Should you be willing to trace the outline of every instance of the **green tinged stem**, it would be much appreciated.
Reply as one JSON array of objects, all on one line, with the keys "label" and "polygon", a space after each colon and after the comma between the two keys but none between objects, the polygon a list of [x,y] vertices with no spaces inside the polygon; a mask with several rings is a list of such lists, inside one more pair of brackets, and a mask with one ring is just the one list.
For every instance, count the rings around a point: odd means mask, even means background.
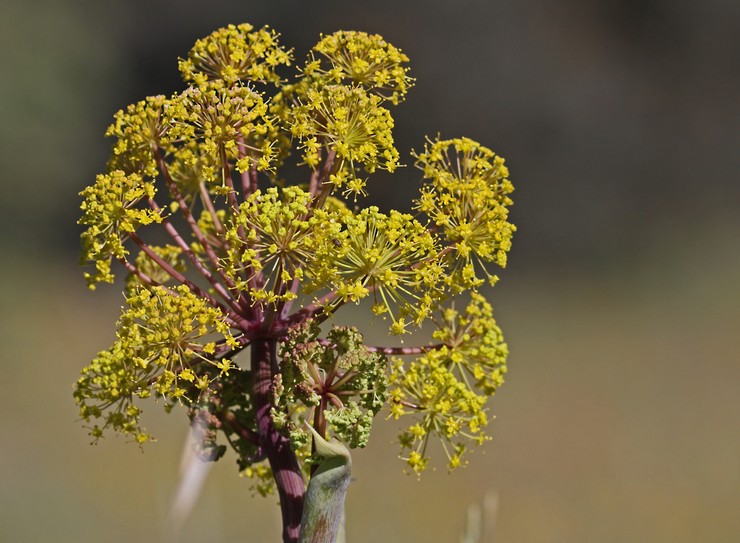
[{"label": "green tinged stem", "polygon": [[301,527],[299,543],[336,543],[344,515],[344,504],[350,481],[351,471],[351,458],[349,450],[341,442],[334,440],[328,442],[309,425],[306,425],[313,434],[316,454],[323,459],[315,472],[311,477],[305,499]]}]

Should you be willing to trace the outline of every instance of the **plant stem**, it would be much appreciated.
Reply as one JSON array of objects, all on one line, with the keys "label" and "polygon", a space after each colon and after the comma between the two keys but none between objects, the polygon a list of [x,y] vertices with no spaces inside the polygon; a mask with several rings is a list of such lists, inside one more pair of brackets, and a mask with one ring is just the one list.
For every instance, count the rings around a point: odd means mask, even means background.
[{"label": "plant stem", "polygon": [[267,455],[279,493],[283,524],[283,543],[297,543],[299,537],[304,498],[306,487],[296,456],[291,449],[289,439],[281,434],[273,425],[270,415],[272,403],[272,389],[273,377],[277,369],[276,341],[272,339],[260,339],[253,342],[251,346],[251,367],[254,377],[253,392],[260,445]]}]

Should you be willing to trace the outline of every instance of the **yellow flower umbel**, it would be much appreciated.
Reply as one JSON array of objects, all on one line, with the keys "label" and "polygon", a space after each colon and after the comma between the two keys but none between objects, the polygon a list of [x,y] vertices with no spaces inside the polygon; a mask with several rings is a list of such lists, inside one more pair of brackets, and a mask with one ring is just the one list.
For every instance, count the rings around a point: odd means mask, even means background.
[{"label": "yellow flower umbel", "polygon": [[[210,162],[223,166],[228,159],[236,159],[236,169],[241,172],[248,170],[251,164],[262,170],[269,169],[272,154],[270,142],[262,139],[272,128],[272,122],[268,114],[268,107],[260,95],[248,87],[242,86],[228,86],[222,81],[213,81],[198,87],[192,87],[173,98],[167,109],[167,114],[172,125],[171,138],[186,141],[197,141],[202,153]],[[204,175],[209,182],[217,177],[214,172],[204,168]],[[222,190],[226,191],[226,181],[222,178]],[[223,170],[219,171],[224,176],[229,174]]]},{"label": "yellow flower umbel", "polygon": [[181,398],[189,392],[179,384],[180,380],[195,383],[197,388],[202,390],[208,387],[209,382],[220,373],[228,372],[232,364],[226,359],[214,360],[217,350],[223,352],[238,345],[230,331],[223,314],[192,293],[186,286],[181,285],[172,290],[161,287],[141,288],[133,292],[127,299],[128,308],[121,317],[118,333],[119,340],[124,347],[130,349],[132,365],[140,370],[160,395]]},{"label": "yellow flower umbel", "polygon": [[313,49],[320,56],[312,55],[312,60],[307,63],[303,71],[305,75],[322,79],[335,84],[348,84],[365,87],[369,92],[378,95],[396,104],[403,100],[413,84],[413,79],[408,76],[408,57],[395,47],[387,42],[379,35],[370,35],[364,32],[350,31],[340,31],[323,38]]},{"label": "yellow flower umbel", "polygon": [[390,215],[383,214],[375,207],[368,207],[358,214],[346,213],[342,218],[342,230],[336,234],[335,242],[320,249],[316,259],[325,268],[324,275],[331,288],[336,292],[338,302],[357,302],[365,297],[372,296],[374,313],[379,315],[388,314],[392,320],[391,331],[395,335],[407,333],[407,325],[414,323],[418,325],[427,318],[441,293],[436,289],[442,270],[436,261],[437,250],[433,238],[424,226],[407,214],[391,211]]},{"label": "yellow flower umbel", "polygon": [[452,290],[456,292],[479,287],[484,281],[476,272],[476,263],[492,285],[498,278],[488,271],[486,265],[492,262],[504,268],[515,227],[508,220],[508,207],[513,203],[508,195],[513,191],[503,159],[485,147],[468,138],[437,141],[426,144],[424,152],[417,155],[417,166],[422,170],[427,181],[417,202],[417,209],[427,215],[444,236],[453,249],[448,260],[452,272],[447,281]]},{"label": "yellow flower umbel", "polygon": [[152,438],[139,427],[140,409],[134,405],[134,398],[146,398],[154,394],[171,399],[194,401],[219,375],[228,373],[233,367],[229,359],[217,357],[237,345],[222,314],[191,293],[186,286],[182,285],[171,291],[163,287],[135,288],[127,298],[128,308],[124,311],[118,324],[117,340],[112,348],[99,354],[92,364],[83,370],[83,376],[78,382],[75,396],[84,420],[103,419],[103,426],[95,424],[92,428],[92,435],[98,439],[107,427],[130,435],[140,443]]},{"label": "yellow flower umbel", "polygon": [[297,296],[292,281],[301,281],[312,274],[317,260],[317,249],[325,235],[331,235],[332,225],[328,220],[326,212],[309,213],[311,195],[296,186],[282,189],[271,187],[264,193],[256,191],[240,206],[228,228],[226,235],[230,246],[227,272],[238,289],[248,291],[254,300],[269,303],[294,300]]},{"label": "yellow flower umbel", "polygon": [[464,313],[451,308],[441,309],[440,317],[434,319],[438,327],[432,337],[442,343],[431,347],[419,357],[406,364],[399,358],[395,358],[390,380],[391,416],[413,415],[419,420],[401,433],[400,442],[407,453],[404,457],[411,468],[419,474],[427,465],[429,439],[436,436],[441,440],[448,459],[448,468],[451,470],[463,464],[462,457],[468,442],[482,444],[488,438],[482,433],[488,421],[485,408],[486,396],[492,396],[504,380],[508,350],[493,316],[491,307],[482,295],[473,292]]},{"label": "yellow flower umbel", "polygon": [[169,125],[164,115],[164,110],[168,103],[166,97],[160,95],[149,97],[117,112],[114,117],[114,123],[106,130],[106,136],[117,138],[108,166],[110,170],[121,170],[128,174],[135,173],[150,178],[156,177],[157,172],[156,157],[155,153],[157,148],[167,144],[166,136],[169,129]]},{"label": "yellow flower umbel", "polygon": [[205,38],[198,40],[185,60],[180,60],[179,68],[185,82],[202,85],[211,80],[222,80],[230,84],[240,80],[245,81],[279,84],[280,78],[275,70],[282,65],[290,65],[291,53],[278,45],[279,34],[265,26],[255,32],[253,26],[245,23],[237,26],[233,25],[217,30]]},{"label": "yellow flower umbel", "polygon": [[[466,442],[483,443],[487,438],[483,432],[488,420],[485,408],[486,397],[476,393],[457,378],[451,369],[432,357],[422,357],[405,368],[399,359],[395,361],[390,381],[390,399],[399,406],[408,405],[421,420],[411,426],[399,436],[401,447],[406,453],[402,457],[417,475],[428,466],[428,448],[431,438],[439,438],[448,460],[448,468],[451,470],[462,465],[462,456],[466,450]],[[391,413],[397,417],[406,412],[398,408]]]},{"label": "yellow flower umbel", "polygon": [[398,165],[398,152],[395,148],[392,135],[393,121],[389,111],[380,105],[383,101],[377,96],[369,94],[360,87],[352,87],[341,85],[327,85],[320,89],[311,89],[306,93],[305,102],[294,107],[289,116],[291,133],[302,142],[303,161],[313,169],[319,165],[322,150],[336,155],[335,167],[329,181],[333,186],[353,195],[364,194],[365,182],[357,173],[362,166],[367,173],[372,173],[378,168],[393,172]]}]

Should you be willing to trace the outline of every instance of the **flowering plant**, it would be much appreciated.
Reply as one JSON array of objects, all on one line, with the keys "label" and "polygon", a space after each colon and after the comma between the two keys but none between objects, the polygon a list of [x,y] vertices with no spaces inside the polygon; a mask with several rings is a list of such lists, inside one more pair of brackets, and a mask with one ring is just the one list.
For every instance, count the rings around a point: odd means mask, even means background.
[{"label": "flowering plant", "polygon": [[[83,369],[74,398],[95,440],[112,429],[141,444],[153,439],[142,426],[140,398],[162,398],[167,409],[182,404],[198,429],[201,457],[215,461],[231,446],[244,473],[253,478],[261,494],[278,490],[286,541],[333,541],[348,479],[350,448],[366,446],[375,416],[385,407],[389,418],[411,420],[399,436],[401,457],[410,471],[419,474],[428,466],[432,439],[440,440],[450,471],[464,463],[469,446],[486,441],[486,400],[502,384],[508,350],[480,287],[497,282],[490,266],[504,266],[515,227],[507,220],[512,188],[503,159],[469,138],[427,140],[422,151],[412,154],[424,180],[412,214],[357,206],[371,174],[379,169],[392,172],[399,166],[390,108],[403,101],[412,85],[406,55],[377,35],[342,31],[321,38],[295,79],[287,83],[278,73],[294,61],[273,30],[244,24],[220,29],[198,42],[178,65],[188,88],[172,97],[151,96],[118,112],[106,134],[115,140],[107,171],[82,192],[82,261],[95,267],[85,275],[90,287],[113,280],[113,262],[126,269],[125,307],[117,324],[117,340]],[[373,317],[386,320],[391,335],[409,336],[428,320],[434,327],[431,344],[397,347],[366,345],[358,329],[327,324],[343,306],[369,300]],[[293,152],[307,170],[306,179],[287,184],[278,174]],[[339,499],[334,510],[321,509],[329,487]],[[246,360],[235,359],[240,352],[250,352]]]}]

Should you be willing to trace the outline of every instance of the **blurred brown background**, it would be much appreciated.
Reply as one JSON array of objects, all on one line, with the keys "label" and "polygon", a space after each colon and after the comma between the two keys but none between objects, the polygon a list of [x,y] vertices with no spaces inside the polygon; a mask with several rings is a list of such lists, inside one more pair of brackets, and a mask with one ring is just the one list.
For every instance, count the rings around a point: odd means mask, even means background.
[{"label": "blurred brown background", "polygon": [[[509,380],[493,401],[492,442],[471,455],[468,468],[448,476],[443,468],[417,479],[402,475],[391,428],[381,422],[368,450],[357,452],[347,514],[348,542],[458,542],[468,506],[495,492],[498,512],[487,519],[486,543],[736,542],[740,536],[740,187],[740,4],[735,0],[600,0],[254,1],[131,0],[127,2],[4,0],[0,1],[0,184],[0,271],[0,540],[11,542],[163,541],[163,525],[174,490],[186,424],[181,411],[166,417],[156,405],[147,406],[148,426],[160,439],[144,451],[111,437],[93,448],[77,419],[70,392],[81,366],[110,343],[121,300],[116,286],[88,293],[77,266],[79,192],[105,165],[109,143],[101,136],[116,110],[149,94],[171,93],[181,88],[175,63],[196,39],[227,23],[269,24],[280,31],[300,62],[320,34],[346,28],[378,33],[410,55],[417,86],[395,113],[399,151],[422,147],[424,135],[472,136],[507,158],[516,188],[513,218],[519,228],[509,266],[491,297],[511,348]],[[232,456],[216,464],[182,542],[278,541],[279,523],[275,499],[250,498],[247,481],[238,478]],[[404,209],[419,185],[414,168],[375,180],[376,204]],[[377,325],[367,330],[377,340],[383,330]]]}]

